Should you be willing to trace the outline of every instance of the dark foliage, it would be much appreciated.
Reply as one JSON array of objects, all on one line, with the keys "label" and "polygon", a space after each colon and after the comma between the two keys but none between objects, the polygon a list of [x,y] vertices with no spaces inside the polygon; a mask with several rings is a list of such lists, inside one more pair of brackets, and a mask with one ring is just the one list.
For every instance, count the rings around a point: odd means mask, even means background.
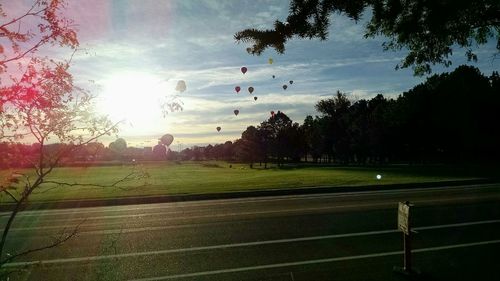
[{"label": "dark foliage", "polygon": [[406,56],[397,67],[413,67],[415,74],[420,75],[431,72],[431,65],[438,64],[449,66],[451,62],[448,57],[452,54],[452,47],[457,46],[465,48],[467,59],[477,61],[477,55],[473,53],[472,48],[486,43],[490,39],[497,39],[497,49],[500,50],[500,1],[496,0],[410,0],[406,1],[392,0],[291,0],[289,14],[285,22],[276,20],[273,29],[262,30],[251,28],[237,32],[233,37],[239,42],[246,42],[251,43],[253,47],[247,49],[248,53],[260,55],[265,49],[270,47],[283,54],[285,50],[285,43],[293,37],[326,40],[328,36],[328,28],[332,19],[331,15],[336,14],[344,15],[357,22],[365,14],[371,14],[371,18],[366,26],[365,37],[386,36],[387,40],[383,45],[384,50],[409,50]]}]

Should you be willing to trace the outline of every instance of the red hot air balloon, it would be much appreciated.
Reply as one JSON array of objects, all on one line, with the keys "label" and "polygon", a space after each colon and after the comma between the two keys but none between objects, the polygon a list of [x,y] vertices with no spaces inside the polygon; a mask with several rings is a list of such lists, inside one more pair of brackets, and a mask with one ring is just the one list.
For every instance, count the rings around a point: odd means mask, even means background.
[{"label": "red hot air balloon", "polygon": [[235,90],[238,94],[241,89],[240,86],[237,86],[236,85]]},{"label": "red hot air balloon", "polygon": [[239,109],[238,111],[237,109],[233,111],[236,116],[239,114]]},{"label": "red hot air balloon", "polygon": [[258,99],[256,95],[254,98],[254,102],[255,101]]},{"label": "red hot air balloon", "polygon": [[248,90],[251,95],[254,91],[254,88],[253,87],[249,87]]},{"label": "red hot air balloon", "polygon": [[221,128],[219,125],[217,128],[216,126],[216,129],[219,133],[221,129]]},{"label": "red hot air balloon", "polygon": [[286,90],[288,86],[285,84],[284,86],[283,84],[283,89]]},{"label": "red hot air balloon", "polygon": [[247,68],[245,67],[241,67],[241,71],[244,75],[247,71]]}]

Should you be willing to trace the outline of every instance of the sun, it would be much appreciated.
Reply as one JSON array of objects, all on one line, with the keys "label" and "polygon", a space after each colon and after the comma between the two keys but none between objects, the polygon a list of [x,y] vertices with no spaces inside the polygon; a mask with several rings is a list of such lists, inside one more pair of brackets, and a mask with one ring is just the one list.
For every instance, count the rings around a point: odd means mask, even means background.
[{"label": "sun", "polygon": [[167,95],[167,91],[165,81],[160,78],[150,74],[138,72],[128,72],[113,75],[102,83],[102,90],[99,96],[98,107],[100,112],[106,115],[114,122],[122,121],[128,126],[135,128],[134,131],[139,132],[151,131],[163,119],[160,105],[161,99]]}]

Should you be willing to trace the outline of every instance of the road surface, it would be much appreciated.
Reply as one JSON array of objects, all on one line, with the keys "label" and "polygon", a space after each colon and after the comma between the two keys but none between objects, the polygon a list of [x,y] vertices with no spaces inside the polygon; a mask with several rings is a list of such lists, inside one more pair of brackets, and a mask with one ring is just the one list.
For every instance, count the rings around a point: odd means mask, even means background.
[{"label": "road surface", "polygon": [[[416,205],[411,210],[413,227],[418,233],[413,235],[413,264],[421,271],[420,280],[499,280],[498,263],[500,252],[500,185],[475,185],[471,186],[366,192],[253,198],[107,207],[30,211],[20,213],[9,235],[6,252],[13,253],[21,249],[29,249],[49,244],[53,239],[78,227],[78,234],[63,245],[22,257],[7,265],[9,269],[19,271],[11,275],[10,280],[267,280],[307,281],[336,280],[405,280],[404,276],[393,273],[393,266],[401,266],[403,261],[402,233],[397,230],[397,202],[409,200]],[[3,215],[0,222],[5,223],[6,219]]]}]

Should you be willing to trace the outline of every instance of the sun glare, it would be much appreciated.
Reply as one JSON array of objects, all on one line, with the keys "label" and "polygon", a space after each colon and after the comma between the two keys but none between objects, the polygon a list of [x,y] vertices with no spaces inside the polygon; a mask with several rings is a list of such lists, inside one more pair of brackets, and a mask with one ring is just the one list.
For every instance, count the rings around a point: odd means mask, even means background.
[{"label": "sun glare", "polygon": [[102,113],[108,115],[110,119],[116,122],[123,120],[126,126],[134,128],[133,131],[140,132],[152,131],[159,124],[159,120],[163,120],[160,105],[161,100],[168,94],[164,80],[149,74],[143,73],[123,73],[114,75],[103,83],[103,89],[99,97],[99,108]]}]

